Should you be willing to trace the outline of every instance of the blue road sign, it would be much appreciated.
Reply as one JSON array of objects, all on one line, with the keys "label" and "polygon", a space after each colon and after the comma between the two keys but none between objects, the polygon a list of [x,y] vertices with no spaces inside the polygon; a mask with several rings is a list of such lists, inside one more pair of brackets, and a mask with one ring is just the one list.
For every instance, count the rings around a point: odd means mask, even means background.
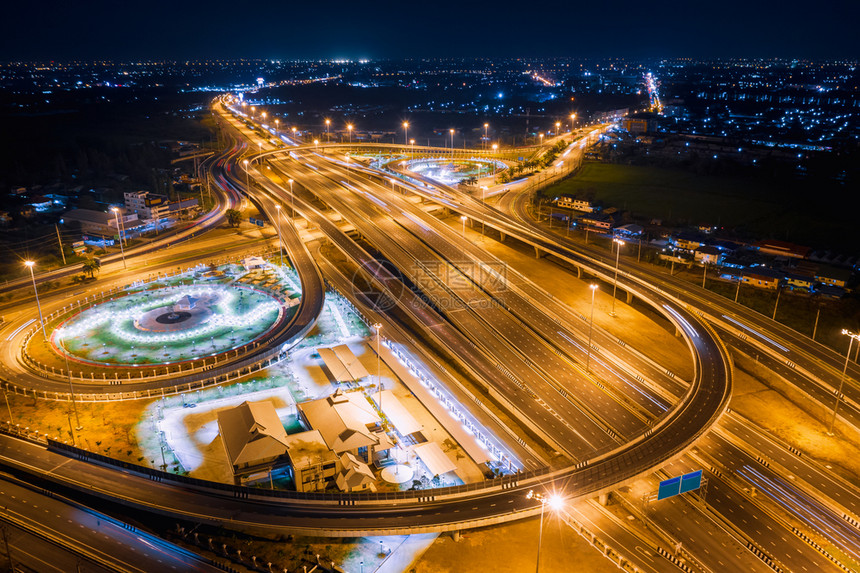
[{"label": "blue road sign", "polygon": [[680,494],[681,476],[660,482],[659,486],[657,499],[660,500]]},{"label": "blue road sign", "polygon": [[702,479],[702,470],[698,470],[698,471],[683,475],[681,478],[680,494],[700,488]]},{"label": "blue road sign", "polygon": [[702,477],[702,470],[698,470],[681,476],[673,478],[660,482],[658,490],[657,500],[661,500],[670,497],[695,490],[701,487]]}]

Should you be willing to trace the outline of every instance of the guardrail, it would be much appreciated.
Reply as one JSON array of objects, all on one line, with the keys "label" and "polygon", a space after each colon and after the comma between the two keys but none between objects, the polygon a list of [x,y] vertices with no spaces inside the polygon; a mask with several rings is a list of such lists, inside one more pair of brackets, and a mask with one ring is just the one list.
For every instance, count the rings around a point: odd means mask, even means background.
[{"label": "guardrail", "polygon": [[[517,486],[520,482],[547,475],[552,470],[545,468],[517,473],[468,484],[421,490],[408,490],[389,492],[330,493],[267,489],[215,482],[167,472],[112,458],[96,453],[50,438],[46,438],[46,444],[49,449],[61,452],[83,461],[105,465],[136,473],[158,481],[172,482],[205,490],[213,490],[230,494],[231,497],[246,499],[253,498],[267,500],[287,499],[314,502],[335,502],[339,505],[353,505],[367,503],[414,501],[423,503],[442,498],[452,498],[479,491],[497,491]],[[0,432],[9,433],[6,428],[0,427]]]}]

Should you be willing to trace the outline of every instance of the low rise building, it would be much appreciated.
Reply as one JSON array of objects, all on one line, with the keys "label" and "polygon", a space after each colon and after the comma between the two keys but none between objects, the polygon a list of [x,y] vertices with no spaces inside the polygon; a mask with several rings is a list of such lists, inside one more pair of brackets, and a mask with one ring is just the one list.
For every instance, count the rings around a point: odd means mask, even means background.
[{"label": "low rise building", "polygon": [[318,430],[311,430],[304,432],[289,435],[285,437],[286,450],[289,461],[289,470],[297,491],[322,491],[334,483],[342,467],[339,458],[328,446]]},{"label": "low rise building", "polygon": [[723,253],[719,248],[706,245],[696,249],[694,255],[694,260],[698,263],[704,265],[719,265],[722,259]]},{"label": "low rise building", "polygon": [[167,196],[155,194],[147,191],[124,192],[124,200],[126,209],[130,212],[137,213],[140,219],[155,219],[159,220],[165,218],[169,215],[170,210]]},{"label": "low rise building", "polygon": [[807,258],[811,252],[810,248],[783,241],[771,239],[766,239],[755,243],[751,246],[759,250],[760,253],[779,257],[793,258],[800,259]]},{"label": "low rise building", "polygon": [[784,276],[784,274],[774,270],[763,267],[754,267],[754,268],[742,271],[741,278],[743,283],[759,288],[775,290],[779,287],[780,283]]},{"label": "low rise building", "polygon": [[345,452],[349,452],[366,462],[373,461],[373,454],[381,454],[392,448],[393,444],[380,426],[381,419],[363,392],[344,392],[339,388],[335,393],[327,397],[298,404],[297,407],[300,419],[307,427],[319,430],[327,446],[339,456]]},{"label": "low rise building", "polygon": [[820,267],[815,274],[815,279],[824,285],[839,287],[845,289],[847,286],[852,274],[851,270],[832,267]]},{"label": "low rise building", "polygon": [[269,473],[275,466],[287,462],[287,434],[271,401],[251,402],[246,401],[235,407],[217,412],[217,424],[236,484],[240,484],[242,479],[257,474]]},{"label": "low rise building", "polygon": [[556,203],[559,207],[571,209],[588,213],[591,213],[599,209],[590,200],[567,194],[563,194],[557,198]]}]

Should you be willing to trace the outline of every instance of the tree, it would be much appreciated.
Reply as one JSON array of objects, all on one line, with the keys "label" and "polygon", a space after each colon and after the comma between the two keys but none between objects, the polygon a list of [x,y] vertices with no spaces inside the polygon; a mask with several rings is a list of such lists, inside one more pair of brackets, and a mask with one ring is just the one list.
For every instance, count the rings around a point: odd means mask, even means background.
[{"label": "tree", "polygon": [[100,270],[100,260],[96,258],[86,260],[83,264],[83,271],[91,277],[89,278],[94,278],[94,274]]},{"label": "tree", "polygon": [[242,219],[241,213],[237,210],[233,209],[228,209],[225,214],[228,222],[231,227],[237,227],[241,223]]}]

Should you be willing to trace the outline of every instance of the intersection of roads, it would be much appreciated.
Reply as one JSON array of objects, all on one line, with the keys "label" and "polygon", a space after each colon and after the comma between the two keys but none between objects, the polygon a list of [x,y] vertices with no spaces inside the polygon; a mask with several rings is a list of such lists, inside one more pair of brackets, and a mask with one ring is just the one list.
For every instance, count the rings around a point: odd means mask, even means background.
[{"label": "intersection of roads", "polygon": [[[278,228],[278,238],[302,280],[301,306],[294,318],[273,336],[266,360],[309,331],[321,310],[327,285],[342,291],[369,321],[381,323],[388,339],[420,356],[432,356],[426,366],[514,464],[511,473],[479,484],[395,494],[278,494],[181,481],[102,463],[63,447],[0,433],[0,464],[8,473],[47,489],[53,485],[162,515],[256,532],[289,531],[310,535],[347,536],[462,530],[537,515],[545,508],[526,494],[533,489],[564,495],[569,506],[564,518],[619,563],[630,571],[715,570],[738,566],[751,571],[851,571],[860,568],[860,499],[856,487],[728,409],[732,390],[732,351],[752,356],[822,406],[832,405],[843,364],[840,356],[800,334],[739,305],[642,264],[583,245],[545,227],[531,213],[529,190],[522,184],[509,184],[496,202],[422,178],[364,166],[347,152],[440,153],[439,149],[358,144],[305,145],[261,125],[251,132],[245,112],[224,96],[212,108],[235,145],[204,163],[207,178],[214,182],[221,204],[202,223],[166,241],[206,241],[206,228],[220,223],[226,210],[250,201]],[[564,280],[590,280],[619,293],[618,304],[643,304],[680,338],[689,355],[692,375],[686,381],[614,332],[601,328],[475,242],[466,240],[466,224],[565,264]],[[66,393],[65,380],[37,375],[21,364],[15,349],[33,301],[24,301],[2,328],[0,379],[8,391]],[[707,491],[658,504],[635,489],[693,469],[705,469]],[[838,423],[857,428],[860,403],[857,385],[860,369],[849,364]],[[309,236],[325,239],[348,264],[348,270],[306,245]],[[609,495],[636,516],[629,524],[612,517],[601,504]],[[573,133],[566,161],[580,159],[591,130]],[[158,242],[126,257],[153,261],[146,272],[157,269]],[[144,272],[139,264],[126,271],[118,267],[111,279],[120,286]],[[506,425],[482,407],[489,399],[516,422]],[[149,391],[164,382],[142,381],[119,392]],[[472,383],[466,388],[441,365],[455,365]],[[76,387],[81,394],[117,391],[92,384]],[[167,382],[192,389],[204,376]],[[63,300],[47,300],[47,311],[62,307]],[[221,368],[245,368],[238,362]],[[452,215],[463,224],[449,225]]]}]

